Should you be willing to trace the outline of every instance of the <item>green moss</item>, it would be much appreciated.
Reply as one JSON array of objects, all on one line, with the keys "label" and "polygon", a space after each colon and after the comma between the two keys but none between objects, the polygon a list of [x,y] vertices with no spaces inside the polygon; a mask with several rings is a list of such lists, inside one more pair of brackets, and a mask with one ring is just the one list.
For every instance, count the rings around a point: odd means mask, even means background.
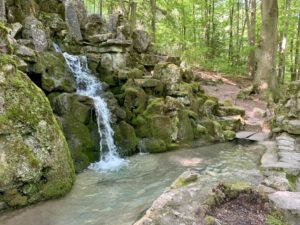
[{"label": "green moss", "polygon": [[274,211],[270,212],[270,213],[266,215],[266,225],[289,225],[285,220],[283,214],[277,211]]},{"label": "green moss", "polygon": [[300,176],[298,175],[296,176],[291,174],[287,174],[286,177],[288,180],[289,184],[293,191],[297,191],[297,183]]},{"label": "green moss", "polygon": [[6,54],[0,54],[0,66],[9,65],[11,65],[16,66],[17,64],[15,60],[14,61],[13,56]]},{"label": "green moss", "polygon": [[18,190],[16,189],[12,189],[10,190],[5,192],[3,198],[5,202],[7,202],[8,205],[12,207],[16,207],[25,206],[27,203],[27,197],[20,194]]}]

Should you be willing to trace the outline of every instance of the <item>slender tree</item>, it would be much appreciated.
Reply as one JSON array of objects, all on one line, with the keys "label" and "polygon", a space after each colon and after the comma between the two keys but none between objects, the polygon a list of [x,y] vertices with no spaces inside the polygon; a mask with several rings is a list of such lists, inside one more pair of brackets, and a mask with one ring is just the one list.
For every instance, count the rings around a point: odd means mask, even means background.
[{"label": "slender tree", "polygon": [[5,22],[6,20],[6,13],[5,4],[5,0],[0,0],[0,20],[1,22]]},{"label": "slender tree", "polygon": [[250,78],[254,79],[256,70],[256,59],[255,55],[256,35],[256,0],[251,0],[251,16],[249,19],[249,2],[250,1],[246,0],[245,1],[246,19],[248,35],[249,52],[248,57],[248,73]]},{"label": "slender tree", "polygon": [[284,84],[285,68],[285,53],[287,48],[288,34],[289,26],[290,16],[291,0],[286,0],[285,19],[285,25],[282,31],[280,37],[281,35],[279,50],[279,64],[278,68],[279,68],[278,72],[278,76],[282,84],[283,82]]},{"label": "slender tree", "polygon": [[295,62],[293,68],[293,70],[291,74],[291,80],[294,81],[297,79],[300,79],[299,62],[299,56],[300,40],[300,15],[298,15],[298,21],[297,36],[296,43],[295,58]]},{"label": "slender tree", "polygon": [[267,1],[262,1],[262,19],[261,42],[259,48],[259,53],[260,57],[258,63],[258,68],[256,76],[256,82],[262,90],[266,89],[268,88],[271,92],[274,101],[276,99],[278,94],[277,92],[276,65],[277,41],[278,30],[277,26],[278,22],[278,4],[277,0],[269,0]]},{"label": "slender tree", "polygon": [[150,0],[151,6],[151,11],[152,15],[151,22],[152,34],[153,42],[157,41],[156,40],[156,10],[157,12],[156,0]]}]

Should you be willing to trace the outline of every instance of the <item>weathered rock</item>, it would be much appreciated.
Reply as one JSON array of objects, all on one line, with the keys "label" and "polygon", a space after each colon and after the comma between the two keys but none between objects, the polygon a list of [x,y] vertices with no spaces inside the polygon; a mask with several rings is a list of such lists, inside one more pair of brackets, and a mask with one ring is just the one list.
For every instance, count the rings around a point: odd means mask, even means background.
[{"label": "weathered rock", "polygon": [[37,16],[39,12],[39,6],[36,2],[35,0],[22,0],[16,1],[8,0],[7,2],[6,0],[7,18],[9,23],[13,23],[17,22],[22,23],[26,17],[31,16]]},{"label": "weathered rock", "polygon": [[88,41],[90,41],[92,43],[99,43],[106,42],[113,37],[113,34],[112,33],[108,33],[106,34],[95,34],[87,37]]},{"label": "weathered rock", "polygon": [[41,13],[40,17],[39,17],[43,24],[47,27],[51,29],[51,36],[55,35],[55,33],[56,33],[67,28],[66,24],[62,17],[59,14],[55,13],[48,13],[42,12],[44,13]]},{"label": "weathered rock", "polygon": [[299,224],[300,214],[300,193],[298,192],[292,192],[280,191],[271,194],[268,196],[270,200],[276,208],[283,211],[286,215],[288,219],[289,224],[294,225],[295,225]]},{"label": "weathered rock", "polygon": [[23,26],[21,25],[23,24],[16,22],[18,23],[13,23],[11,26],[10,36],[13,38],[15,38],[15,37],[21,30]]},{"label": "weathered rock", "polygon": [[65,67],[65,61],[63,57],[60,53],[47,52],[43,52],[38,55],[38,62],[32,69],[34,74],[41,74],[41,88],[47,92],[61,91],[59,92],[74,92],[76,89],[76,84],[75,79],[69,70]]},{"label": "weathered rock", "polygon": [[[107,29],[105,22],[101,16],[97,14],[90,14],[92,15],[88,15],[86,24],[84,27],[84,35],[89,41],[88,37],[105,33],[107,33]],[[112,33],[105,34],[106,37],[109,34],[110,37],[111,38],[113,38],[113,34]]]},{"label": "weathered rock", "polygon": [[9,34],[9,28],[5,27],[3,23],[0,22],[0,38],[1,36],[0,43],[0,53],[12,53],[12,49],[13,51],[11,44],[12,44],[11,42],[11,38]]},{"label": "weathered rock", "polygon": [[80,18],[77,12],[75,5],[75,3],[70,0],[66,0],[65,3],[65,18],[71,35],[76,41],[80,41],[83,39],[80,27]]},{"label": "weathered rock", "polygon": [[40,10],[47,13],[52,13],[57,14],[62,18],[64,19],[65,14],[65,10],[64,1],[60,0],[39,0],[38,2]]},{"label": "weathered rock", "polygon": [[119,150],[118,151],[121,156],[129,156],[135,154],[137,151],[138,139],[136,136],[134,128],[126,122],[122,121],[123,122],[120,122],[115,130],[115,134],[114,136],[115,142],[118,147]]},{"label": "weathered rock", "polygon": [[24,60],[28,62],[36,62],[37,60],[36,54],[35,51],[28,47],[24,46],[19,46],[16,50],[16,55],[20,57]]},{"label": "weathered rock", "polygon": [[145,139],[141,139],[138,145],[140,152],[155,153],[159,153],[167,151],[167,146],[165,142],[163,140],[154,138],[143,138]]},{"label": "weathered rock", "polygon": [[99,155],[99,138],[98,129],[95,117],[95,114],[93,117],[93,101],[87,97],[74,94],[70,94],[64,93],[57,96],[50,96],[51,104],[53,108],[54,113],[56,113],[62,124],[63,131],[68,143],[72,156],[75,167],[77,173],[87,168],[90,163],[96,161],[100,158]]},{"label": "weathered rock", "polygon": [[48,42],[47,37],[44,26],[40,21],[33,16],[28,16],[30,17],[26,17],[24,21],[24,25],[22,34],[23,38],[31,40],[33,44],[36,51],[40,52],[45,51],[48,47]]},{"label": "weathered rock", "polygon": [[236,115],[245,116],[245,109],[241,107],[237,106],[221,106],[220,109],[220,115],[223,116],[234,116]]},{"label": "weathered rock", "polygon": [[[0,133],[1,137],[0,144],[0,192],[4,194],[4,200],[9,206],[14,207],[23,206],[38,201],[61,196],[70,190],[74,180],[74,169],[67,143],[53,114],[49,103],[45,95],[38,87],[34,85],[26,75],[19,71],[15,70],[14,66],[7,64],[1,64],[0,73],[0,98],[3,103],[0,112]],[[33,187],[28,192],[25,185]]]},{"label": "weathered rock", "polygon": [[288,122],[287,129],[286,127],[287,132],[291,134],[295,134],[299,135],[300,133],[300,120],[291,120]]},{"label": "weathered rock", "polygon": [[136,51],[140,53],[142,53],[146,52],[151,42],[151,38],[149,34],[145,31],[141,30],[135,30],[137,31],[133,32],[133,46]]}]

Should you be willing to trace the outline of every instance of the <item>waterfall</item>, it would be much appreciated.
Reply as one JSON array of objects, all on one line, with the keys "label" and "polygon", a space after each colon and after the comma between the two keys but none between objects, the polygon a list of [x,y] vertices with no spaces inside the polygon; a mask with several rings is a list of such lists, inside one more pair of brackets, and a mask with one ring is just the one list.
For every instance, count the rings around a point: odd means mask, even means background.
[{"label": "waterfall", "polygon": [[[117,147],[114,142],[113,135],[114,137],[114,132],[111,126],[111,114],[109,110],[106,102],[104,98],[102,97],[103,93],[102,83],[93,75],[89,69],[86,56],[75,56],[65,52],[62,53],[69,68],[74,76],[76,80],[77,88],[77,94],[89,97],[93,99],[96,113],[98,127],[98,131],[100,136],[100,158],[99,162],[92,163],[89,167],[89,169],[98,170],[117,170],[123,165],[127,163],[127,161],[119,157],[119,155],[117,151]],[[56,45],[53,46],[57,52],[62,52],[60,48]]]}]

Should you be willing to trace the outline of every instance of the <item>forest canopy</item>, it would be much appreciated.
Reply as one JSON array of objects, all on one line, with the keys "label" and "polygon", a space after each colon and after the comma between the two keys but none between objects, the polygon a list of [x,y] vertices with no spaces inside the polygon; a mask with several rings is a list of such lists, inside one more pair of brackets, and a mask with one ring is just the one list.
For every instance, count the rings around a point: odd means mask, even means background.
[{"label": "forest canopy", "polygon": [[[262,6],[261,1],[251,0],[136,0],[121,1],[116,0],[84,0],[89,13],[100,13],[104,15],[108,15],[115,12],[121,12],[130,17],[130,12],[134,4],[136,8],[136,13],[137,27],[147,29],[153,36],[157,50],[163,53],[180,56],[189,63],[199,66],[204,69],[233,74],[240,74],[254,76],[256,64],[255,55],[256,49],[260,46],[261,38],[260,38],[262,22]],[[299,78],[299,49],[300,1],[284,0],[278,0],[278,29],[277,68],[281,81],[288,80],[295,80]]]}]

